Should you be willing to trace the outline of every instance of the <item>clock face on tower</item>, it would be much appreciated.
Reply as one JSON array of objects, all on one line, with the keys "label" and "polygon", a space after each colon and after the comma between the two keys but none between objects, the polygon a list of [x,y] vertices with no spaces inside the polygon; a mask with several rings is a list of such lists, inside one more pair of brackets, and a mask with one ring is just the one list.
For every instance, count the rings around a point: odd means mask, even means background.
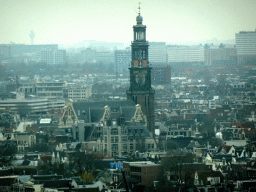
[{"label": "clock face on tower", "polygon": [[140,87],[141,86],[145,85],[146,81],[147,71],[142,71],[138,72],[140,71],[135,71],[134,74],[136,85],[137,83]]},{"label": "clock face on tower", "polygon": [[139,66],[139,62],[140,61],[136,60],[134,62],[134,67],[138,67]]}]

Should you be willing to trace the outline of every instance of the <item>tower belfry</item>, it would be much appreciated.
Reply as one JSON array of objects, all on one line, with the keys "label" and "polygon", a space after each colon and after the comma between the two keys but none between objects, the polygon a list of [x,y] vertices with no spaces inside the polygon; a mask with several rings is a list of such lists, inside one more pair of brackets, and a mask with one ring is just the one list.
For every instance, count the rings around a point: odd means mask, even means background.
[{"label": "tower belfry", "polygon": [[127,99],[132,99],[136,104],[140,104],[143,112],[147,118],[147,126],[150,132],[154,135],[154,127],[155,123],[154,112],[154,96],[155,92],[151,86],[151,71],[152,67],[149,66],[148,55],[148,43],[146,40],[146,25],[143,25],[143,18],[140,11],[140,2],[138,10],[139,8],[138,14],[136,18],[136,25],[133,26],[133,40],[131,45],[132,49],[131,67],[129,68],[130,72],[130,87],[127,93]]}]

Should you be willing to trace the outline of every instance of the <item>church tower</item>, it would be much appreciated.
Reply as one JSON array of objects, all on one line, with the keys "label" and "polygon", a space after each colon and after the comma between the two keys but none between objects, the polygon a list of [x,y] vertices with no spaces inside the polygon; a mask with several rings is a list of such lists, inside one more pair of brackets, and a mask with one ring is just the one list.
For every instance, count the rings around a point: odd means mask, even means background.
[{"label": "church tower", "polygon": [[148,55],[148,43],[146,40],[146,26],[142,24],[143,18],[140,13],[140,6],[139,11],[136,20],[137,24],[133,26],[133,41],[131,45],[132,49],[132,56],[131,67],[129,68],[130,72],[130,87],[127,93],[127,99],[132,99],[136,104],[140,104],[143,112],[147,118],[147,127],[154,137],[154,128],[155,124],[154,111],[154,96],[155,92],[151,86],[151,71],[152,67],[149,66]]}]

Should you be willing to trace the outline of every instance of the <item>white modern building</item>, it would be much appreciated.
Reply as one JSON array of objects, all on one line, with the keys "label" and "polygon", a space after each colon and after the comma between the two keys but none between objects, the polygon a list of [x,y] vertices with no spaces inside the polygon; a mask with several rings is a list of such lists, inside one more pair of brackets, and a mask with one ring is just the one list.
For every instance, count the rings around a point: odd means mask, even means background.
[{"label": "white modern building", "polygon": [[19,87],[18,89],[19,91],[24,93],[25,95],[26,96],[31,95],[35,95],[36,93],[36,84],[33,82],[26,82],[24,83],[19,83]]},{"label": "white modern building", "polygon": [[149,61],[153,66],[158,64],[162,64],[167,62],[167,56],[166,47],[166,43],[164,42],[149,42],[149,48],[148,50],[149,54],[148,52]]},{"label": "white modern building", "polygon": [[0,100],[0,111],[4,111],[6,110],[19,113],[25,115],[31,113],[45,113],[50,110],[53,109],[59,108],[63,108],[65,104],[65,101],[63,100],[51,100],[44,98],[46,99],[25,99],[24,95],[25,94],[21,92],[17,92],[16,95],[16,99],[14,99]]},{"label": "white modern building", "polygon": [[48,49],[44,49],[46,50],[41,50],[41,51],[37,53],[37,61],[40,62],[44,62],[48,64],[54,64],[54,50]]},{"label": "white modern building", "polygon": [[54,64],[61,65],[66,63],[66,50],[58,50],[54,52]]},{"label": "white modern building", "polygon": [[92,85],[88,85],[86,86],[78,87],[74,87],[68,88],[68,98],[73,100],[75,101],[84,100],[90,98],[92,95]]},{"label": "white modern building", "polygon": [[112,51],[97,51],[96,54],[96,61],[99,62],[114,62],[114,52]]},{"label": "white modern building", "polygon": [[41,51],[37,53],[37,61],[40,62],[44,62],[48,64],[65,64],[66,62],[66,51],[64,50],[58,50],[48,49],[44,49],[46,50],[41,50]]},{"label": "white modern building", "polygon": [[168,63],[175,62],[204,62],[204,47],[201,45],[192,46],[178,45],[168,45],[167,47]]},{"label": "white modern building", "polygon": [[37,82],[36,85],[36,95],[41,98],[54,99],[62,99],[63,97],[63,90],[65,86],[65,84],[64,82],[54,81],[44,81],[42,82]]},{"label": "white modern building", "polygon": [[131,63],[131,49],[128,49],[128,48],[124,50],[117,50],[114,52],[115,60],[115,64],[116,70],[118,73],[122,73],[124,71],[128,71],[128,69]]},{"label": "white modern building", "polygon": [[242,31],[238,33],[235,34],[235,40],[237,52],[238,59],[238,63],[243,64],[245,64],[251,61],[252,60],[256,60],[256,30],[254,31]]},{"label": "white modern building", "polygon": [[29,113],[38,112],[44,112],[48,111],[48,100],[46,99],[29,99],[31,100],[25,99],[21,100],[15,99],[10,99],[6,100],[0,100],[0,111],[9,110],[9,111],[18,112],[25,112]]},{"label": "white modern building", "polygon": [[242,31],[238,33],[235,34],[235,41],[237,50],[237,54],[238,56],[243,55],[256,55],[256,29],[255,31],[251,31],[245,32],[247,31]]}]

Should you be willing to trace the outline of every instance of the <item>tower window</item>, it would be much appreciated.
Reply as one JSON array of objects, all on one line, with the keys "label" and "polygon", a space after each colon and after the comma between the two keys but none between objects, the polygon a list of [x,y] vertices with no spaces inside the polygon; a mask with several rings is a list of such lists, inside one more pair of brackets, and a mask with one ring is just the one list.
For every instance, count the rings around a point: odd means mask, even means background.
[{"label": "tower window", "polygon": [[137,103],[137,96],[133,96],[133,100],[135,103],[136,105]]},{"label": "tower window", "polygon": [[145,107],[147,107],[148,109],[149,105],[149,96],[145,96]]}]

